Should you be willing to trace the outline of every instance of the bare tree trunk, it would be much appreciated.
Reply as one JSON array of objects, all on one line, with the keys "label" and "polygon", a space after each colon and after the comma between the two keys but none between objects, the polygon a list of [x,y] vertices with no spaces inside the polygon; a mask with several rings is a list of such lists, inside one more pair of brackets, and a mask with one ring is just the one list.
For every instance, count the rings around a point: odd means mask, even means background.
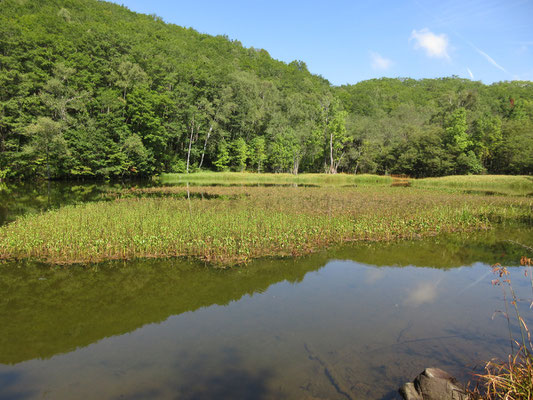
[{"label": "bare tree trunk", "polygon": [[344,155],[344,152],[343,152],[336,163],[334,163],[334,167],[333,171],[335,171],[332,173],[336,174],[338,170],[338,168],[341,162]]},{"label": "bare tree trunk", "polygon": [[[327,115],[325,120],[324,137],[324,144],[326,147],[326,144],[328,140],[327,135],[328,122],[328,118]],[[327,164],[327,153],[326,148],[324,148],[324,169],[326,172]]]},{"label": "bare tree trunk", "polygon": [[294,175],[298,175],[299,169],[299,165],[300,161],[298,157],[294,157],[293,162],[293,167],[292,172]]},{"label": "bare tree trunk", "polygon": [[47,177],[49,183],[50,181],[50,176],[51,176],[50,172],[49,155],[49,147],[47,142],[46,149],[46,159],[47,173]]},{"label": "bare tree trunk", "polygon": [[191,131],[189,143],[187,158],[186,168],[186,172],[188,175],[189,171],[190,161],[190,157],[192,145],[193,136],[194,132],[194,116],[191,125]]},{"label": "bare tree trunk", "polygon": [[210,126],[210,127],[205,140],[201,157],[201,160],[199,166],[199,170],[202,167],[206,150],[208,140],[213,129],[213,122]]},{"label": "bare tree trunk", "polygon": [[333,152],[333,131],[331,131],[330,134],[330,141],[329,145],[330,149],[330,172],[331,174],[335,174],[336,173],[336,169],[334,165]]}]

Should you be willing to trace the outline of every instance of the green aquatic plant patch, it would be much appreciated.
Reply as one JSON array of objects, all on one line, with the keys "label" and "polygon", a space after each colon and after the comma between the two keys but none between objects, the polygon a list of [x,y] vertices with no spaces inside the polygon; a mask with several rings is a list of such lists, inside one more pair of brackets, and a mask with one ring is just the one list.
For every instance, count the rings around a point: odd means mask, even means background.
[{"label": "green aquatic plant patch", "polygon": [[[533,199],[526,198],[485,197],[442,193],[410,188],[374,187],[353,188],[345,187],[328,188],[274,187],[165,187],[148,189],[129,190],[114,200],[70,206],[37,215],[28,215],[0,228],[0,259],[33,259],[60,264],[96,262],[113,259],[129,259],[143,257],[191,257],[222,265],[242,263],[259,257],[301,255],[335,244],[364,240],[377,241],[404,238],[412,239],[444,232],[475,230],[489,228],[492,220],[507,221],[530,221],[533,207]],[[183,196],[144,196],[157,191],[162,194],[187,193]],[[190,195],[195,193],[211,195],[206,197]]]},{"label": "green aquatic plant patch", "polygon": [[452,189],[458,191],[468,191],[477,194],[502,195],[533,195],[533,176],[495,175],[459,175],[457,176],[450,176],[434,178],[415,179],[411,181],[412,186],[439,189]]},{"label": "green aquatic plant patch", "polygon": [[384,176],[368,174],[355,175],[351,174],[326,174],[308,173],[295,175],[286,173],[264,173],[240,172],[200,172],[189,174],[162,174],[158,178],[162,184],[218,184],[222,185],[241,184],[247,184],[280,185],[284,184],[325,186],[334,185],[390,185],[393,179],[388,176]]}]

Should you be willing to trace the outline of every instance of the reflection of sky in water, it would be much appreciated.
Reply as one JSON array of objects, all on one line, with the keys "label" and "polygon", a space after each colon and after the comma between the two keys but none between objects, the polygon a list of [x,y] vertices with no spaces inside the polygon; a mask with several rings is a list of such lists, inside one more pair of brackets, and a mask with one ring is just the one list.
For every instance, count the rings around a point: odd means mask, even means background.
[{"label": "reflection of sky in water", "polygon": [[[426,366],[439,366],[463,378],[469,368],[496,355],[504,355],[508,348],[506,321],[502,319],[491,320],[492,313],[502,306],[500,291],[490,286],[490,266],[483,264],[449,270],[409,267],[400,268],[376,267],[349,261],[331,261],[318,270],[311,269],[301,277],[284,280],[282,275],[274,277],[270,285],[259,284],[258,277],[250,270],[235,271],[233,279],[224,272],[186,276],[178,271],[181,281],[194,278],[199,286],[193,292],[206,298],[206,303],[194,303],[191,294],[170,299],[204,306],[168,316],[162,322],[145,324],[129,333],[107,337],[105,333],[94,343],[45,359],[32,359],[12,366],[0,365],[1,394],[5,397],[25,395],[29,398],[40,398],[45,394],[52,398],[176,398],[342,398],[338,388],[356,398],[379,398],[393,393],[403,381],[410,380]],[[110,309],[111,316],[118,322],[132,307],[142,311],[142,301],[136,304],[131,296],[123,308]],[[236,294],[227,298],[222,294],[211,296],[213,288],[205,293],[200,289],[212,280],[214,289],[229,279],[234,283],[223,289]],[[118,269],[106,276],[111,282],[118,273],[123,286],[131,279],[127,270]],[[113,300],[106,297],[99,307],[102,319],[106,316]],[[159,292],[166,293],[165,281],[173,280],[172,272],[157,284]],[[524,280],[522,269],[512,269],[512,280]],[[88,329],[80,322],[67,326],[74,336],[76,329]],[[155,305],[164,309],[168,294],[158,299]],[[249,279],[241,291],[235,289],[243,276]],[[527,284],[520,282],[516,286],[530,297]],[[142,270],[136,270],[135,285],[141,285]],[[274,271],[265,265],[262,271],[271,278]],[[287,273],[294,267],[287,263],[282,266]],[[223,299],[223,305],[212,304]]]},{"label": "reflection of sky in water", "polygon": [[379,269],[375,268],[377,269],[369,269],[366,273],[366,277],[365,282],[370,285],[372,285],[384,278],[386,277],[385,271],[383,269]]},{"label": "reflection of sky in water", "polygon": [[431,304],[436,300],[437,296],[437,289],[438,283],[430,282],[420,282],[413,288],[408,290],[408,295],[404,301],[404,305],[408,306],[417,307],[423,304]]}]

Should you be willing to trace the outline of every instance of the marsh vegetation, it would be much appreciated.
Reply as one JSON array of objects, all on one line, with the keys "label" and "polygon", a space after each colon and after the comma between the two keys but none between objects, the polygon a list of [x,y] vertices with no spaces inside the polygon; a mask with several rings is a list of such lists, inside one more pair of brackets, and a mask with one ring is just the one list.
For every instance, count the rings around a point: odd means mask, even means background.
[{"label": "marsh vegetation", "polygon": [[[297,256],[342,243],[358,241],[384,241],[396,239],[415,239],[447,232],[489,229],[493,223],[531,222],[533,198],[523,196],[481,196],[473,194],[449,193],[423,187],[390,187],[390,178],[319,175],[299,178],[306,186],[229,186],[219,185],[229,182],[263,183],[273,181],[275,177],[250,174],[221,175],[220,180],[213,174],[190,175],[191,183],[198,179],[199,185],[161,186],[107,190],[104,201],[67,206],[37,215],[25,216],[0,229],[0,259],[33,259],[54,263],[85,263],[116,259],[129,259],[141,257],[190,257],[220,265],[238,264],[262,257]],[[281,176],[277,183],[287,183],[291,177]]]}]

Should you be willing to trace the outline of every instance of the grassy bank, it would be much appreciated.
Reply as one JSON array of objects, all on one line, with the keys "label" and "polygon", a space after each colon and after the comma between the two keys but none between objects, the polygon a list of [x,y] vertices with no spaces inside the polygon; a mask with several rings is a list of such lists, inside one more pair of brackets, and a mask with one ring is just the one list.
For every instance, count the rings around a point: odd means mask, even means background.
[{"label": "grassy bank", "polygon": [[297,175],[284,173],[282,174],[241,172],[200,172],[189,174],[162,174],[159,178],[160,182],[164,184],[184,184],[188,183],[193,184],[231,184],[235,185],[240,184],[244,185],[263,184],[283,184],[328,186],[351,185],[390,185],[392,181],[391,177],[366,174],[357,175],[345,174],[301,174]]},{"label": "grassy bank", "polygon": [[359,188],[243,187],[176,187],[129,190],[119,193],[114,201],[69,206],[42,214],[24,217],[0,229],[0,259],[20,259],[31,258],[53,263],[77,263],[96,262],[109,259],[129,259],[139,257],[161,257],[188,256],[223,265],[245,262],[255,258],[269,256],[287,256],[305,254],[330,245],[359,240],[388,240],[400,238],[416,238],[441,232],[462,231],[487,228],[492,220],[524,220],[532,218],[533,199],[523,198],[488,197],[450,194],[410,188],[370,187]]},{"label": "grassy bank", "polygon": [[533,195],[533,176],[489,175],[466,175],[462,176],[450,176],[434,178],[430,178],[411,180],[412,186],[439,189],[451,189],[461,191],[466,191],[477,192],[480,194],[505,195]]}]

